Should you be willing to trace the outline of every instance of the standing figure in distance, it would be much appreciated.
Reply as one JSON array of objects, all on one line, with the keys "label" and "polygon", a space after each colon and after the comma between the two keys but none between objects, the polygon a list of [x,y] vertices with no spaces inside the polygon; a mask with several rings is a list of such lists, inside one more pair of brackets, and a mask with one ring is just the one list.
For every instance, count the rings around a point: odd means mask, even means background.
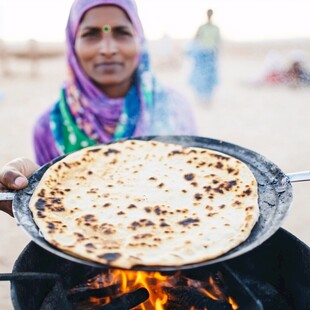
[{"label": "standing figure in distance", "polygon": [[207,12],[207,22],[199,27],[195,37],[188,51],[193,61],[193,66],[190,78],[190,83],[196,93],[199,100],[203,103],[208,103],[211,101],[215,86],[218,84],[218,47],[220,40],[220,34],[219,27],[212,23],[213,10],[209,9]]}]

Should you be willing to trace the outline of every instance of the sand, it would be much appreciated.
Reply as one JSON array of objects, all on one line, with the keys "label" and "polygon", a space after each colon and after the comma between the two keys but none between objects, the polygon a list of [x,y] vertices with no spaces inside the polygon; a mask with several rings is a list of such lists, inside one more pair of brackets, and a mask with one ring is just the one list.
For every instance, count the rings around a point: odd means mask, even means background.
[{"label": "sand", "polygon": [[[157,74],[164,83],[177,89],[185,95],[191,103],[197,119],[198,135],[228,141],[258,152],[277,164],[286,173],[310,170],[310,88],[289,88],[284,86],[272,87],[268,86],[256,87],[248,83],[257,77],[262,70],[265,56],[269,49],[276,49],[287,59],[292,49],[301,46],[309,52],[309,44],[302,44],[294,42],[286,42],[279,44],[223,44],[220,53],[219,73],[220,81],[212,101],[206,105],[200,104],[187,83],[187,77],[190,67],[189,61],[181,56],[166,60],[153,58]],[[7,66],[11,72],[9,76],[0,76],[0,122],[0,167],[11,159],[21,156],[33,158],[31,143],[32,124],[39,114],[57,98],[59,89],[65,75],[64,61],[62,56],[39,60],[37,76],[33,77],[30,61],[22,59],[11,59]],[[30,239],[21,228],[17,226],[14,219],[3,213],[0,216],[0,273],[10,273],[17,258]],[[310,182],[293,183],[294,203],[282,226],[307,244],[310,245],[310,222],[309,218]],[[0,309],[12,310],[9,283],[0,283]]]}]

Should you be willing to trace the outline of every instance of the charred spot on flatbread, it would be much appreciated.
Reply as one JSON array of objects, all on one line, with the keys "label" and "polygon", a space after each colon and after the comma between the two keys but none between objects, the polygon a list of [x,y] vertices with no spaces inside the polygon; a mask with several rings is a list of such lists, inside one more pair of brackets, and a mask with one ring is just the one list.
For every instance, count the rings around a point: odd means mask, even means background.
[{"label": "charred spot on flatbread", "polygon": [[119,253],[104,253],[106,254],[98,255],[98,258],[100,258],[107,261],[109,263],[110,263],[120,258],[121,256],[121,254]]}]

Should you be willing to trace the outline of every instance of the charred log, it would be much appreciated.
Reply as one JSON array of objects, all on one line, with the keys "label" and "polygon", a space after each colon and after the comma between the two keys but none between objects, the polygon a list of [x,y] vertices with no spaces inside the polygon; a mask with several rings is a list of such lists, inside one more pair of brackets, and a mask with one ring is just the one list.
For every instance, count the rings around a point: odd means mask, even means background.
[{"label": "charred log", "polygon": [[212,286],[213,288],[213,292],[216,296],[224,298],[228,298],[226,297],[229,296],[229,288],[226,284],[224,280],[223,274],[219,271],[217,271],[213,276],[212,278],[214,282]]},{"label": "charred log", "polygon": [[140,288],[135,291],[129,293],[123,294],[123,295],[112,300],[110,303],[99,308],[96,309],[98,310],[127,310],[135,307],[147,300],[149,297],[149,292],[144,288]]},{"label": "charred log", "polygon": [[94,289],[86,286],[82,287],[78,287],[68,293],[68,299],[72,302],[80,302],[88,299],[93,297],[98,298],[102,298],[111,296],[116,295],[119,291],[119,285],[111,285],[111,286]]},{"label": "charred log", "polygon": [[220,300],[215,300],[207,296],[201,292],[197,289],[192,287],[163,287],[163,291],[168,295],[168,306],[172,310],[170,303],[174,305],[176,310],[180,305],[184,310],[193,308],[196,310],[202,310],[206,309],[211,310],[231,310],[232,308],[230,304],[226,301]]},{"label": "charred log", "polygon": [[167,304],[165,304],[165,308],[163,309],[168,310],[185,310],[194,309],[192,308],[187,308],[189,309],[183,308],[185,307],[179,304],[169,300]]}]

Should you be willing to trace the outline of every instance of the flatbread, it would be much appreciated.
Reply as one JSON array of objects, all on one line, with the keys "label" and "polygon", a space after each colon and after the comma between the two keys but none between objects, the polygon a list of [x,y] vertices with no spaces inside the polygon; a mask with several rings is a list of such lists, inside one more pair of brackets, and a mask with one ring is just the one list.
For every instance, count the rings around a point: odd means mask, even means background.
[{"label": "flatbread", "polygon": [[29,205],[35,222],[46,240],[54,246],[74,256],[115,267],[128,269],[136,265],[155,266],[180,266],[213,259],[229,251],[247,239],[259,216],[257,184],[254,176],[246,164],[235,158],[225,154],[207,149],[170,144],[154,141],[127,140],[105,145],[90,147],[70,154],[49,168],[43,176],[32,197]]}]

